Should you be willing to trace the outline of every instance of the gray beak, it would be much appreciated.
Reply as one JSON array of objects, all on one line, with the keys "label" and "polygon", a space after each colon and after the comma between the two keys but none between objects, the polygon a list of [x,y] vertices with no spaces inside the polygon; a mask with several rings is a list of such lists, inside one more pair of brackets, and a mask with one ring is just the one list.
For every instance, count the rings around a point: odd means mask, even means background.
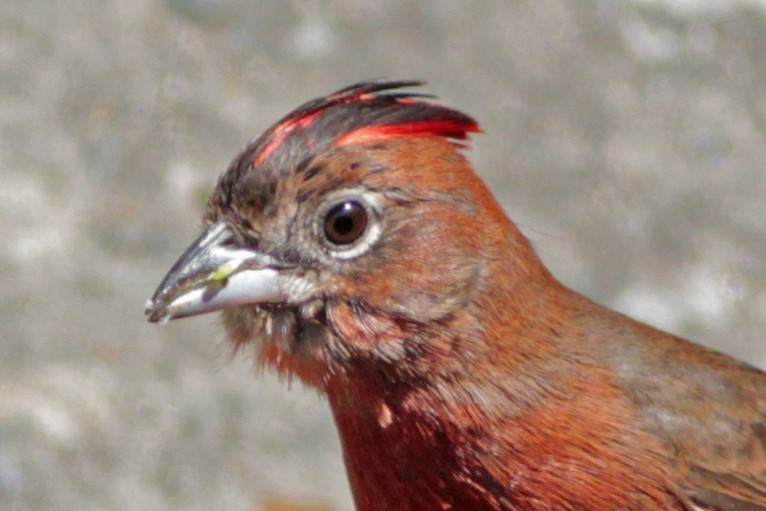
[{"label": "gray beak", "polygon": [[225,222],[221,220],[207,228],[184,253],[173,266],[147,304],[145,312],[150,322],[160,322],[214,311],[243,304],[284,302],[287,298],[280,282],[279,268],[287,267],[271,257],[250,249],[236,246],[231,230]]}]

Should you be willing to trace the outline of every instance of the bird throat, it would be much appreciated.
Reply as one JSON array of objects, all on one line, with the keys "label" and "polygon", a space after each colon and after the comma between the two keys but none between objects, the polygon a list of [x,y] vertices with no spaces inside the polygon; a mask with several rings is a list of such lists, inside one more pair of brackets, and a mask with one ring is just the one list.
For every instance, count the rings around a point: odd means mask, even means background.
[{"label": "bird throat", "polygon": [[[498,484],[474,458],[474,452],[482,448],[475,442],[487,437],[483,432],[465,425],[475,423],[465,420],[465,413],[441,398],[427,382],[403,384],[388,380],[384,370],[371,379],[369,370],[360,368],[360,372],[351,372],[330,384],[326,390],[340,435],[347,469],[358,511],[399,511],[435,509],[472,510],[500,510],[503,491]],[[446,413],[449,407],[454,414]]]}]

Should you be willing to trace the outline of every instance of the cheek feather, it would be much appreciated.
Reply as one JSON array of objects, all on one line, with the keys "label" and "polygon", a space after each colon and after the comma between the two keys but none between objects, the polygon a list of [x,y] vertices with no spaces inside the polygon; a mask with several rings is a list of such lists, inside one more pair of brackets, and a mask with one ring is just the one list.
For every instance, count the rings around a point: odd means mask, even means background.
[{"label": "cheek feather", "polygon": [[404,323],[394,318],[379,314],[369,314],[354,308],[347,303],[341,302],[328,307],[327,312],[328,323],[334,334],[335,341],[341,346],[336,353],[349,353],[350,355],[387,362],[392,362],[404,359],[407,354],[407,341],[412,335],[405,327]]},{"label": "cheek feather", "polygon": [[[369,261],[360,262],[358,275],[347,283],[357,296],[363,297],[372,306],[418,323],[445,318],[471,301],[482,283],[483,268],[487,265],[484,258],[471,256],[479,242],[457,230],[455,226],[466,222],[464,215],[449,206],[436,203],[429,203],[413,208],[400,208],[396,211],[390,210],[383,224],[385,233]],[[434,216],[444,220],[439,222],[430,221]]]},{"label": "cheek feather", "polygon": [[307,271],[301,275],[292,274],[285,276],[280,279],[280,283],[287,297],[287,303],[294,304],[299,304],[307,302],[313,298],[315,298],[318,291],[318,273],[314,271]]}]

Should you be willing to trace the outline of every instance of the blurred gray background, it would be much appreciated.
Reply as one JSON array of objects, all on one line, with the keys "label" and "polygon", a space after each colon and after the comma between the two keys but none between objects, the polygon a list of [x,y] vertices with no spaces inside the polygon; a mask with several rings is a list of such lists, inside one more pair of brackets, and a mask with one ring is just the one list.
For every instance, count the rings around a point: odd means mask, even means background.
[{"label": "blurred gray background", "polygon": [[304,101],[367,77],[428,79],[428,91],[480,120],[486,133],[476,138],[471,158],[509,214],[533,240],[545,261],[564,282],[602,303],[766,368],[766,1],[729,0],[329,1],[164,0],[44,1],[4,0],[0,5],[0,229],[0,510],[352,510],[337,438],[327,406],[313,391],[256,375],[250,357],[231,357],[213,315],[157,326],[144,323],[143,304],[177,256],[196,235],[203,198],[238,150],[277,118]]}]

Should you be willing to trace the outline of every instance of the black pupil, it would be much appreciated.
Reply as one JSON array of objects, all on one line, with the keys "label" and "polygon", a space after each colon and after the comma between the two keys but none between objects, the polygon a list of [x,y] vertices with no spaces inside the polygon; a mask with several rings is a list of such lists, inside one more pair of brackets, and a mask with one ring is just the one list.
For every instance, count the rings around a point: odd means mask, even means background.
[{"label": "black pupil", "polygon": [[347,201],[336,206],[329,211],[325,219],[324,228],[327,239],[334,244],[341,245],[349,244],[355,241],[364,233],[367,222],[367,215],[365,209],[358,203],[354,201]]}]

